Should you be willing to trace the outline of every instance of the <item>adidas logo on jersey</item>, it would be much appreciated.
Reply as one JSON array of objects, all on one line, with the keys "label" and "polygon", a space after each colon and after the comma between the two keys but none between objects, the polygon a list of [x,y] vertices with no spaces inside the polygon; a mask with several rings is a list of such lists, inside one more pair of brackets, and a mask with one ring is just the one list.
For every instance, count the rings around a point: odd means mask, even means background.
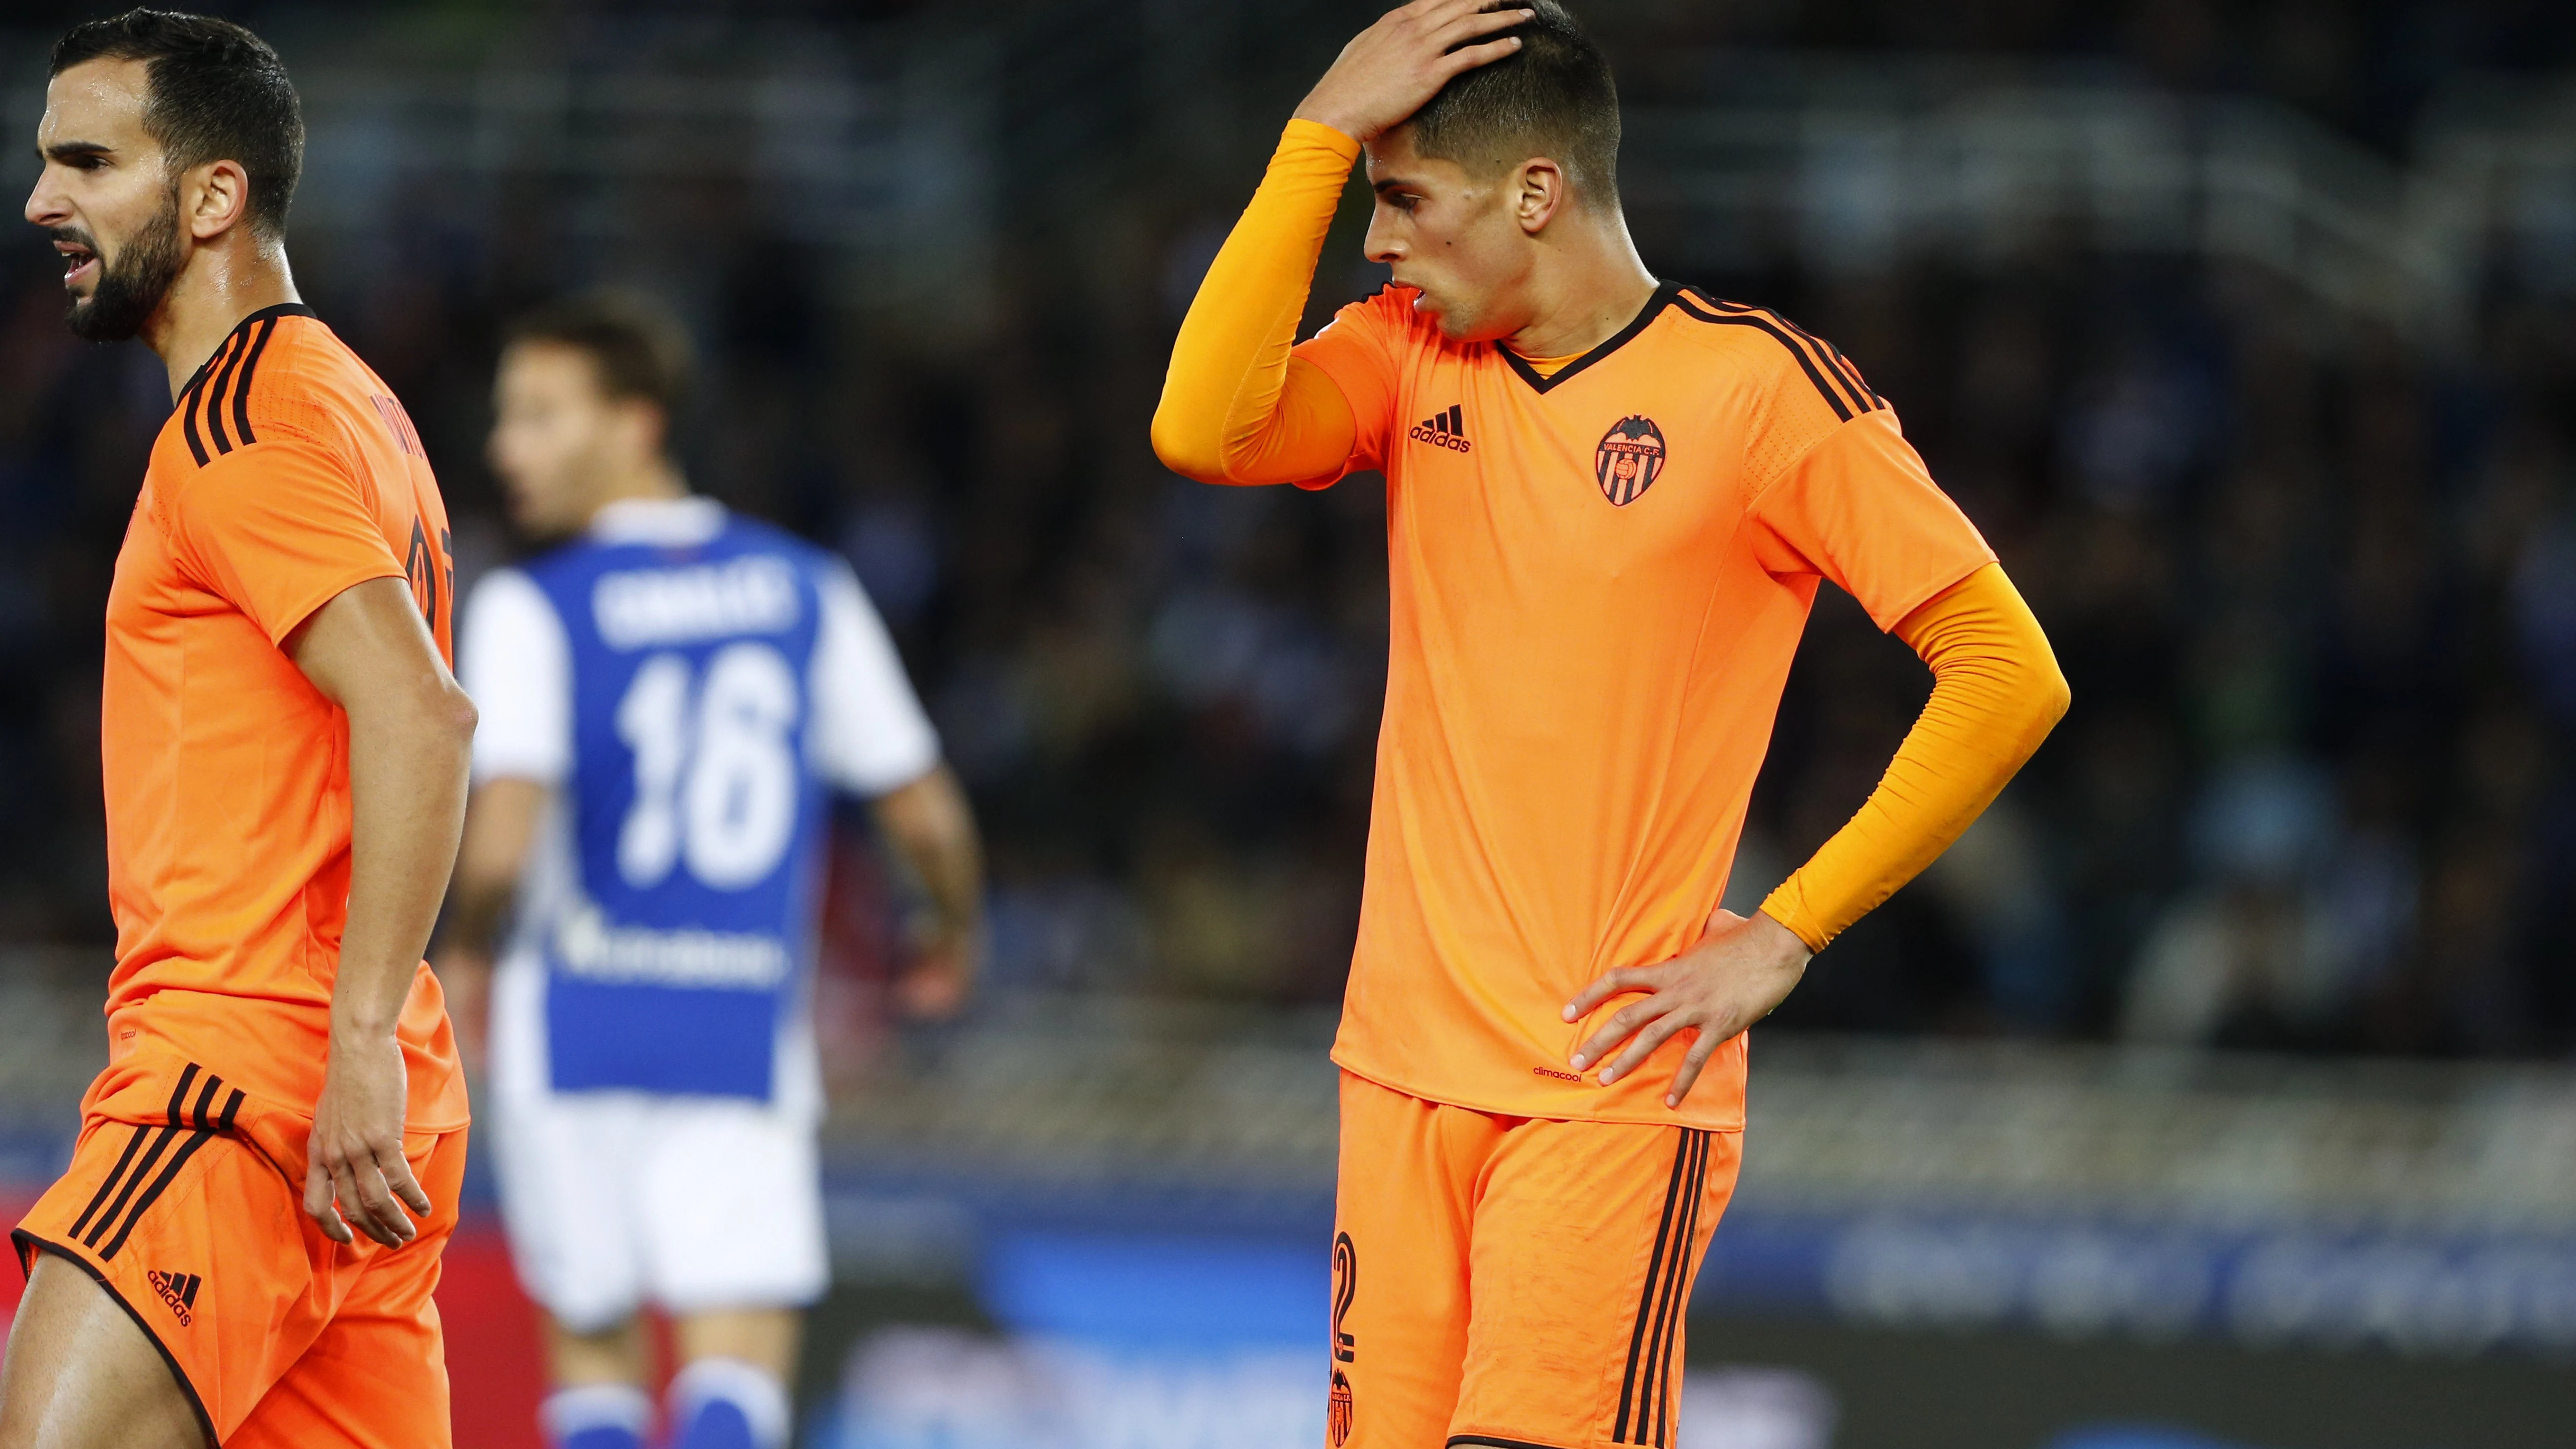
[{"label": "adidas logo on jersey", "polygon": [[147,1270],[147,1280],[156,1293],[166,1302],[183,1328],[192,1324],[194,1302],[202,1286],[202,1275],[152,1270]]},{"label": "adidas logo on jersey", "polygon": [[1462,406],[1454,404],[1446,410],[1412,427],[1408,433],[1411,439],[1463,453],[1472,452],[1472,443],[1464,436]]}]

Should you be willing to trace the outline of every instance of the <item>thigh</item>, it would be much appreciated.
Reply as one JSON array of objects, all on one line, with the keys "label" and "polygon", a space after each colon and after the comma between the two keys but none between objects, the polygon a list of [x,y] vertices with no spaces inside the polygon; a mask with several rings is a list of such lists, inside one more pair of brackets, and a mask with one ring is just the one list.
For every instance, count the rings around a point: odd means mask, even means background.
[{"label": "thigh", "polygon": [[226,1438],[328,1319],[329,1276],[338,1251],[302,1211],[299,1190],[222,1105],[234,1099],[213,1075],[189,1066],[170,1096],[173,1107],[158,1124],[93,1118],[85,1127],[69,1170],[32,1208],[13,1236],[23,1266],[45,1254],[84,1273],[116,1303],[165,1359],[209,1435]]},{"label": "thigh", "polygon": [[41,1252],[32,1267],[0,1367],[0,1447],[19,1449],[198,1449],[209,1442],[209,1433],[185,1385],[154,1341],[103,1286],[74,1261]]},{"label": "thigh", "polygon": [[654,1104],[651,1143],[637,1205],[642,1222],[644,1272],[650,1297],[676,1314],[694,1314],[735,1309],[802,1307],[818,1299],[828,1285],[829,1273],[814,1125],[809,1117],[747,1102],[674,1101]]},{"label": "thigh", "polygon": [[595,1334],[630,1320],[639,1307],[644,1289],[640,1235],[641,1157],[648,1148],[637,1118],[649,1105],[625,1095],[558,1094],[532,1084],[497,1089],[481,1140],[491,1149],[503,1220],[520,1280],[532,1298],[574,1334]]},{"label": "thigh", "polygon": [[1473,1311],[1457,1408],[1443,1436],[1448,1442],[1571,1449],[1675,1445],[1678,1372],[1692,1280],[1734,1184],[1741,1134],[1623,1124],[1533,1121],[1516,1126],[1495,1154],[1474,1219],[1470,1266]]},{"label": "thigh", "polygon": [[1333,1361],[1327,1433],[1332,1449],[1424,1449],[1441,1444],[1455,1404],[1469,1331],[1469,1224],[1480,1171],[1502,1133],[1494,1118],[1394,1092],[1346,1072],[1341,1077],[1341,1111],[1330,1330]]},{"label": "thigh", "polygon": [[414,1174],[437,1208],[415,1240],[396,1250],[377,1250],[344,1279],[338,1302],[329,1320],[225,1443],[226,1449],[287,1449],[326,1444],[362,1449],[450,1449],[450,1403],[441,1325],[434,1297],[443,1249],[454,1231],[467,1149],[467,1133],[459,1131],[428,1139],[411,1157]]}]

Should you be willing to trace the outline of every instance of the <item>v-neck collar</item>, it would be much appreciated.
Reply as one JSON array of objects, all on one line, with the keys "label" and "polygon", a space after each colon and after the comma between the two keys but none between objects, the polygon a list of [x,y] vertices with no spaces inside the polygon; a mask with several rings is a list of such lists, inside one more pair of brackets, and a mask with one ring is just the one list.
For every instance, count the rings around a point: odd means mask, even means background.
[{"label": "v-neck collar", "polygon": [[1525,359],[1499,341],[1491,344],[1513,370],[1536,392],[1544,394],[1613,353],[1643,331],[1680,293],[1681,283],[1667,281],[1661,283],[1634,319],[1617,333],[1550,375],[1543,375]]}]

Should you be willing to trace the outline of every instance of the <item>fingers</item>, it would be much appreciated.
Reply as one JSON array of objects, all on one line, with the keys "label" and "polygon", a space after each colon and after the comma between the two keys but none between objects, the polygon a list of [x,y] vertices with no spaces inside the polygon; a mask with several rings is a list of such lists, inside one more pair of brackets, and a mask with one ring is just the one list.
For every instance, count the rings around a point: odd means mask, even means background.
[{"label": "fingers", "polygon": [[374,1153],[352,1156],[347,1168],[356,1190],[361,1229],[372,1239],[388,1248],[398,1248],[417,1235],[417,1229],[398,1203],[389,1185],[387,1173],[380,1167]]},{"label": "fingers", "polygon": [[[1647,1023],[1664,1015],[1671,1007],[1658,995],[1631,1004],[1610,1016],[1595,1033],[1582,1043],[1570,1060],[1570,1065],[1578,1072],[1604,1057],[1621,1042]],[[1606,1073],[1602,1079],[1605,1083],[1611,1078]]]},{"label": "fingers", "polygon": [[1469,42],[1498,31],[1517,26],[1530,19],[1533,13],[1526,9],[1507,9],[1498,11],[1471,13],[1458,18],[1437,30],[1434,39],[1444,52],[1455,54],[1463,47],[1474,49],[1501,47],[1495,54],[1506,53],[1520,44],[1518,37],[1509,37],[1487,42],[1482,46],[1468,46]]},{"label": "fingers", "polygon": [[388,1242],[387,1230],[377,1219],[376,1201],[371,1201],[355,1164],[343,1159],[333,1165],[332,1174],[335,1193],[341,1210],[356,1230],[375,1242],[389,1246],[399,1246],[398,1241]]},{"label": "fingers", "polygon": [[1494,10],[1482,10],[1482,0],[1470,0],[1452,8],[1428,22],[1432,37],[1446,48],[1472,38],[1517,26],[1533,18],[1535,11],[1525,7],[1510,7]]},{"label": "fingers", "polygon": [[304,1197],[304,1206],[307,1213],[316,1220],[325,1235],[336,1243],[345,1245],[354,1242],[354,1235],[335,1207],[331,1176],[319,1153],[309,1148],[307,1180]]},{"label": "fingers", "polygon": [[[353,1229],[387,1248],[399,1248],[417,1236],[416,1223],[401,1210],[407,1206],[424,1218],[432,1214],[432,1205],[398,1151],[376,1152],[362,1147],[356,1152],[321,1150],[314,1152],[308,1170],[305,1207],[332,1240],[345,1245],[354,1242]],[[392,1164],[390,1172],[378,1164],[388,1158]]]},{"label": "fingers", "polygon": [[1704,1029],[1694,1028],[1698,1038],[1686,1053],[1682,1064],[1664,1098],[1666,1107],[1678,1107],[1690,1091],[1721,1040],[1716,1034]]},{"label": "fingers", "polygon": [[1518,37],[1505,37],[1499,40],[1459,48],[1445,53],[1441,59],[1444,85],[1447,78],[1499,59],[1518,50],[1522,43]]},{"label": "fingers", "polygon": [[1625,1051],[1613,1062],[1599,1073],[1598,1081],[1606,1086],[1643,1064],[1658,1047],[1689,1024],[1679,1013],[1665,1012],[1638,1031]]},{"label": "fingers", "polygon": [[1534,12],[1517,8],[1489,12],[1473,11],[1456,17],[1437,29],[1433,38],[1442,53],[1436,71],[1444,80],[1517,51],[1522,43],[1519,37],[1508,36],[1475,44],[1467,43],[1478,37],[1515,26],[1531,18]]},{"label": "fingers", "polygon": [[[393,1195],[416,1216],[424,1219],[434,1215],[433,1204],[416,1180],[406,1159],[396,1149],[385,1163],[385,1177]],[[414,1227],[406,1236],[417,1235]]]},{"label": "fingers", "polygon": [[1610,997],[1625,991],[1652,990],[1661,984],[1661,974],[1658,968],[1620,967],[1604,973],[1585,986],[1561,1012],[1561,1019],[1569,1023],[1576,1022]]}]

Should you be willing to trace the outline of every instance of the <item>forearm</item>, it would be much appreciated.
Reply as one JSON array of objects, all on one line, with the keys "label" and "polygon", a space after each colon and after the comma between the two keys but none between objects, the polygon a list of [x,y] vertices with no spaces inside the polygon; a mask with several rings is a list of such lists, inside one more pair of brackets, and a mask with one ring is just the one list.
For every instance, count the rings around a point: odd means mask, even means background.
[{"label": "forearm", "polygon": [[952,771],[944,766],[876,802],[875,816],[899,855],[918,878],[934,912],[936,937],[945,942],[966,942],[980,929],[983,869],[980,845],[968,802]]},{"label": "forearm", "polygon": [[1292,369],[1290,355],[1322,248],[1359,145],[1329,125],[1291,120],[1256,194],[1210,267],[1178,334],[1151,437],[1158,456],[1173,470],[1205,482],[1287,482],[1336,473],[1348,456],[1355,430],[1347,406],[1326,376],[1310,367]]},{"label": "forearm", "polygon": [[472,790],[441,935],[442,952],[487,961],[499,948],[502,929],[516,900],[517,886],[538,821],[551,802],[551,787],[532,779],[506,777],[489,780]]},{"label": "forearm", "polygon": [[2068,688],[2042,631],[2000,567],[1990,564],[1909,615],[1896,629],[1936,673],[1933,692],[1881,781],[1857,814],[1764,902],[1762,910],[1816,951],[1921,871],[1968,828],[2036,749],[2069,705]]},{"label": "forearm", "polygon": [[350,711],[352,822],[349,904],[332,1000],[333,1032],[384,1035],[394,1028],[429,939],[456,855],[464,819],[473,713],[462,692],[449,683],[411,697],[365,699]]},{"label": "forearm", "polygon": [[515,901],[515,883],[510,881],[468,880],[461,873],[448,895],[446,916],[440,931],[441,949],[473,960],[488,960],[498,951],[502,925]]}]

